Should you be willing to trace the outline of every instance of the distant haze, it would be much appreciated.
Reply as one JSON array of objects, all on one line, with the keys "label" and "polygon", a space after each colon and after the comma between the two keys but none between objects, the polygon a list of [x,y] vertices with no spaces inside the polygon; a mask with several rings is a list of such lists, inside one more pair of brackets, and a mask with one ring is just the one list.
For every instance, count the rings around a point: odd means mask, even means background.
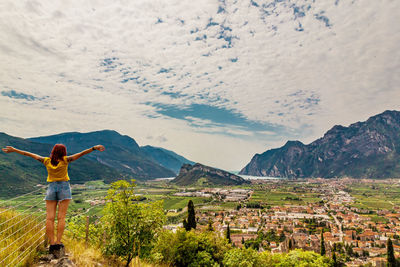
[{"label": "distant haze", "polygon": [[400,27],[399,19],[400,1],[391,0],[271,1],[252,0],[248,1],[209,0],[199,1],[178,0],[164,1],[141,0],[135,1],[21,1],[1,0],[0,8],[0,131],[16,136],[30,137],[75,131],[86,132],[104,129],[112,129],[132,137],[141,145],[151,145],[169,149],[193,161],[228,170],[241,170],[254,154],[283,145],[288,140],[297,139],[307,143],[320,136],[335,124],[348,125],[389,109],[400,110]]}]

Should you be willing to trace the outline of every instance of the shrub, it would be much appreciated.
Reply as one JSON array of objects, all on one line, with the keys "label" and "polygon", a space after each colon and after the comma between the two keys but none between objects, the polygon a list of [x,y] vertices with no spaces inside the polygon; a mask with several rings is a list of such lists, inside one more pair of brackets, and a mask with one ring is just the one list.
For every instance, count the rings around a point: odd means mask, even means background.
[{"label": "shrub", "polygon": [[231,247],[224,238],[219,237],[215,232],[208,232],[198,233],[193,230],[189,231],[185,231],[184,229],[180,229],[175,233],[168,231],[163,231],[158,237],[151,254],[151,258],[155,263],[162,264],[166,264],[172,266],[214,266],[222,263],[225,254]]}]

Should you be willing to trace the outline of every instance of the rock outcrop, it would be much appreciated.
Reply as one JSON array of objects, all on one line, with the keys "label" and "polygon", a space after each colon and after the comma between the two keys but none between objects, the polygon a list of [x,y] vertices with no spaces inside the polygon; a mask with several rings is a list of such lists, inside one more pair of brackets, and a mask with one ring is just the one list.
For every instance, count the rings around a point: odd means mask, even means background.
[{"label": "rock outcrop", "polygon": [[193,165],[189,164],[185,164],[182,166],[179,174],[172,182],[182,186],[195,185],[201,185],[205,186],[210,185],[239,185],[244,183],[248,183],[248,181],[238,176],[228,172],[197,163]]}]

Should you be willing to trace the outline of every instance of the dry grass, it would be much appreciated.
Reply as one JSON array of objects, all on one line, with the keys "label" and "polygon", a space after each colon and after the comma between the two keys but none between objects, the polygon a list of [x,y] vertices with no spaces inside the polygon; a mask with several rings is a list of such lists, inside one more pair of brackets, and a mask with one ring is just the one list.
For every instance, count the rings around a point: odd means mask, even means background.
[{"label": "dry grass", "polygon": [[[65,245],[67,251],[70,255],[70,259],[78,266],[86,267],[105,266],[113,266],[117,267],[122,266],[126,264],[117,258],[111,258],[105,257],[102,253],[100,248],[94,247],[89,245],[86,248],[85,242],[72,239],[67,233],[63,241]],[[130,267],[155,267],[156,265],[149,264],[136,259],[131,262]]]},{"label": "dry grass", "polygon": [[44,217],[42,213],[38,214],[22,213],[12,210],[0,209],[0,266],[30,266],[38,252],[43,249],[44,233],[45,232],[43,227],[45,226]]}]

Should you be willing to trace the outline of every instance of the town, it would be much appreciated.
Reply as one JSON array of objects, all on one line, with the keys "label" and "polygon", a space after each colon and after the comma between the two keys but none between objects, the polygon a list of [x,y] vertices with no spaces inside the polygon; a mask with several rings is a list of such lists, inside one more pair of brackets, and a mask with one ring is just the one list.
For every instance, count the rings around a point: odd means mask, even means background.
[{"label": "town", "polygon": [[[356,181],[352,179],[310,179],[301,181],[256,181],[256,189],[245,189],[207,188],[175,193],[176,196],[193,197],[211,197],[218,201],[236,201],[237,205],[230,209],[215,209],[216,205],[198,205],[196,209],[196,216],[199,228],[212,229],[224,236],[229,228],[230,238],[235,247],[253,247],[259,251],[268,250],[274,253],[287,252],[292,249],[299,248],[320,253],[322,244],[327,256],[332,256],[334,252],[336,257],[348,266],[358,266],[368,264],[375,266],[386,266],[387,245],[389,238],[393,241],[394,252],[397,256],[400,252],[399,240],[400,228],[399,181],[393,180],[379,181],[379,188],[373,180]],[[289,184],[296,195],[281,198],[282,204],[265,201],[255,202],[251,195],[256,191],[265,191],[265,195],[278,191],[283,187],[287,188]],[[385,193],[388,198],[395,196],[392,200],[378,202],[373,200],[373,193]],[[309,194],[319,197],[313,201],[305,201],[301,198]],[[174,230],[183,224],[173,224],[165,227]],[[370,207],[365,204],[369,198],[373,201]],[[364,197],[360,203],[354,195]],[[360,192],[352,188],[363,188]]]}]

